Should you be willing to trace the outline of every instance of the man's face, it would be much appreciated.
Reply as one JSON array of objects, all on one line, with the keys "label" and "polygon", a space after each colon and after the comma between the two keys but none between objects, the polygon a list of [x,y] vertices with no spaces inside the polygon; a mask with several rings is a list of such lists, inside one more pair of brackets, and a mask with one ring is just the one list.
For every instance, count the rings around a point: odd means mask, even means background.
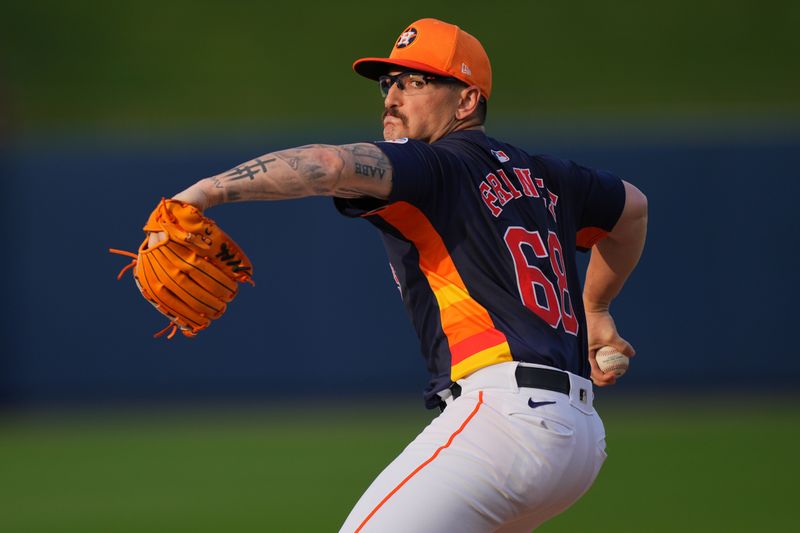
[{"label": "man's face", "polygon": [[385,141],[405,137],[432,143],[450,132],[455,122],[455,112],[458,106],[458,94],[450,83],[433,80],[431,76],[394,71],[389,73],[390,79],[384,79],[384,84],[389,86],[384,102],[383,125],[383,134]]}]

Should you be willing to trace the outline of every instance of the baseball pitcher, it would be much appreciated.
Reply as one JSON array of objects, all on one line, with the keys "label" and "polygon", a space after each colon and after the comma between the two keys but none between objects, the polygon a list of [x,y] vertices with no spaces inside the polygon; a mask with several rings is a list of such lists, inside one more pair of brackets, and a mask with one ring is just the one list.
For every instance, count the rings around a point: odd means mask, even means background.
[{"label": "baseball pitcher", "polygon": [[[131,265],[144,295],[170,320],[171,328],[193,336],[221,314],[236,292],[237,282],[250,281],[251,265],[235,243],[202,214],[209,208],[226,202],[330,196],[343,216],[366,219],[380,232],[408,314],[419,337],[424,362],[431,376],[423,394],[428,408],[442,411],[365,490],[341,528],[342,532],[450,533],[528,532],[574,503],[593,483],[606,457],[604,427],[593,405],[593,386],[612,385],[617,376],[601,370],[594,356],[600,347],[610,347],[630,358],[635,351],[618,333],[608,308],[637,263],[644,247],[647,219],[647,199],[637,188],[609,173],[548,156],[535,155],[487,135],[484,124],[492,91],[491,61],[478,40],[455,25],[424,18],[409,25],[394,42],[389,58],[361,58],[352,65],[357,73],[378,83],[383,99],[383,141],[336,146],[312,145],[271,153],[199,182],[161,204],[148,221],[146,238]],[[576,267],[576,251],[592,250],[583,290]]]}]

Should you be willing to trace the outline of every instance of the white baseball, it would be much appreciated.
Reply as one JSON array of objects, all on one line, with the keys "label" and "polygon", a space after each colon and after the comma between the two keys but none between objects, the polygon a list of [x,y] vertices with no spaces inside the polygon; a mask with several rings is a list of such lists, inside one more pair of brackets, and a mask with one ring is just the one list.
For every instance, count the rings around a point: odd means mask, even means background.
[{"label": "white baseball", "polygon": [[627,370],[629,366],[629,358],[615,348],[608,346],[602,346],[596,353],[596,361],[600,369],[604,372],[614,372],[615,376],[618,377],[622,376]]}]

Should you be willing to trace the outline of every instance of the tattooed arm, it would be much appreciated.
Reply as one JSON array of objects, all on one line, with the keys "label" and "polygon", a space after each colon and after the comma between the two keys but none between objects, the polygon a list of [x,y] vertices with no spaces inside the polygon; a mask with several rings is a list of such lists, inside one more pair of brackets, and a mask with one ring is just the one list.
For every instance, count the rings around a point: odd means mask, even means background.
[{"label": "tattooed arm", "polygon": [[238,201],[291,199],[312,196],[333,196],[350,198],[367,197],[387,199],[391,191],[392,177],[391,163],[380,149],[370,143],[361,143],[340,146],[322,145],[312,145],[270,153],[242,164],[232,170],[201,180],[173,198],[187,202],[203,210],[219,204]]}]

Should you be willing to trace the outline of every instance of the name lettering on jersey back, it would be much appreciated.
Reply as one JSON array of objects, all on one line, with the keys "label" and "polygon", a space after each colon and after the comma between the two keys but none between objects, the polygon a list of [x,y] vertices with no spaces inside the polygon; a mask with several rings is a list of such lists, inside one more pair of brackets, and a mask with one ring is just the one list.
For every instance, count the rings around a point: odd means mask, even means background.
[{"label": "name lettering on jersey back", "polygon": [[559,197],[547,189],[544,185],[543,179],[532,176],[530,169],[513,167],[513,172],[519,187],[511,179],[502,168],[494,172],[490,172],[479,185],[479,190],[483,201],[494,217],[498,217],[503,211],[503,206],[514,200],[524,197],[541,199],[545,207],[556,220],[555,208]]}]

